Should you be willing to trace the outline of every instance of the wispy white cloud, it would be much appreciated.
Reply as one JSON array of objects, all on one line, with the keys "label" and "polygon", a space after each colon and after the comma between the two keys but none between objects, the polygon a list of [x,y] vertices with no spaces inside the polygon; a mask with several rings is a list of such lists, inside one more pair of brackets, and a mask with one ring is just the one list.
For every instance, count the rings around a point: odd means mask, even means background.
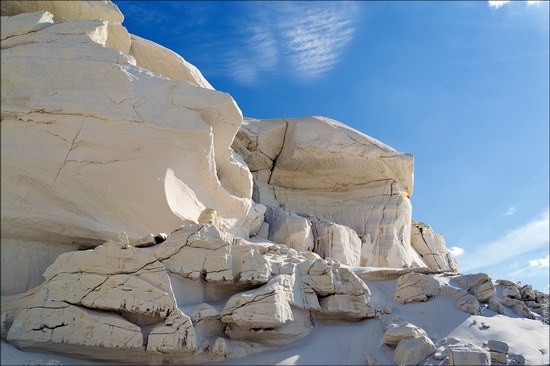
[{"label": "wispy white cloud", "polygon": [[[267,71],[272,71],[276,66],[279,60],[279,52],[276,40],[272,31],[268,28],[253,25],[246,28],[246,36],[242,42],[240,49],[231,48],[226,52],[225,65],[225,69],[235,80],[248,85],[254,84],[261,73]],[[241,51],[246,49],[246,53]]]},{"label": "wispy white cloud", "polygon": [[341,2],[327,3],[323,2],[313,3],[286,2],[285,3],[267,4],[259,3],[244,7],[245,16],[235,21],[239,30],[236,34],[236,39],[225,47],[221,69],[230,74],[236,81],[249,85],[253,84],[262,76],[269,73],[291,72],[303,79],[310,79],[321,76],[331,70],[341,59],[345,48],[352,39],[355,31],[355,18],[358,11],[355,3]]},{"label": "wispy white cloud", "polygon": [[529,261],[529,266],[532,267],[549,267],[550,265],[550,255],[545,256],[547,257],[530,260]]},{"label": "wispy white cloud", "polygon": [[496,9],[498,9],[504,5],[511,3],[525,3],[529,6],[536,5],[543,3],[543,1],[541,0],[534,0],[520,1],[500,0],[489,0],[488,3],[489,7]]},{"label": "wispy white cloud", "polygon": [[493,7],[493,8],[497,9],[506,4],[510,2],[510,0],[490,0],[488,1],[489,7]]},{"label": "wispy white cloud", "polygon": [[464,257],[461,262],[461,266],[464,271],[469,271],[497,264],[513,258],[521,254],[527,253],[533,250],[548,246],[549,242],[549,235],[550,227],[549,212],[548,207],[544,212],[530,222],[522,226],[512,230],[500,237],[490,243],[479,245],[477,250]]},{"label": "wispy white cloud", "polygon": [[302,7],[283,12],[285,20],[278,24],[285,41],[284,46],[291,62],[296,71],[307,77],[315,77],[321,75],[331,69],[340,59],[344,48],[352,38],[355,31],[353,21],[354,3],[336,3],[329,6],[315,7]]},{"label": "wispy white cloud", "polygon": [[449,250],[451,254],[455,257],[456,257],[460,256],[464,254],[464,249],[460,247],[456,246],[454,246],[449,249]]},{"label": "wispy white cloud", "polygon": [[506,211],[505,214],[505,215],[510,216],[516,213],[517,212],[517,208],[514,206],[509,207]]}]

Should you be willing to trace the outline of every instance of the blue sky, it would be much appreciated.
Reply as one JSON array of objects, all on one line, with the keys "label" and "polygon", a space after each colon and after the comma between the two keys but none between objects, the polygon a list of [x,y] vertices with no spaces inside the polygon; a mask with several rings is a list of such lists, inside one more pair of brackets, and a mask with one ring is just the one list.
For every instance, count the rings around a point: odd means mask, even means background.
[{"label": "blue sky", "polygon": [[402,151],[413,153],[415,157],[415,186],[412,200],[414,217],[431,225],[445,236],[448,246],[454,248],[463,272],[487,272],[495,278],[507,278],[533,284],[535,288],[548,291],[549,261],[549,4],[545,2],[470,1],[465,2],[147,2],[115,1],[126,17],[124,24],[130,32],[170,48],[198,67],[216,89],[230,93],[236,100],[245,116],[257,118],[294,117],[321,115],[341,121]]}]

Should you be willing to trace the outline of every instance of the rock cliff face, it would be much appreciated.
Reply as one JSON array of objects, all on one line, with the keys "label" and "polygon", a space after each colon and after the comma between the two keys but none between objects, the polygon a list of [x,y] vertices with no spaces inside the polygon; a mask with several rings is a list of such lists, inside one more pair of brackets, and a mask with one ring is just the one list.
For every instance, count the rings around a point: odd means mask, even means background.
[{"label": "rock cliff face", "polygon": [[[3,1],[1,29],[1,96],[2,300],[0,330],[3,339],[23,350],[51,351],[87,358],[136,363],[186,363],[211,362],[275,350],[284,345],[309,339],[312,330],[335,321],[373,326],[371,337],[387,344],[371,342],[360,362],[403,363],[435,362],[437,354],[448,353],[451,360],[461,360],[458,344],[472,354],[468,360],[488,353],[475,344],[445,341],[450,332],[442,326],[422,328],[399,319],[421,302],[454,314],[456,318],[498,313],[548,322],[548,296],[508,281],[495,284],[486,274],[461,275],[442,238],[430,226],[412,221],[413,158],[339,122],[322,117],[268,120],[244,119],[232,96],[215,90],[196,67],[166,48],[131,34],[122,26],[123,16],[111,2]],[[522,348],[532,362],[544,361],[535,345]],[[546,329],[531,325],[522,330],[525,334]]]}]

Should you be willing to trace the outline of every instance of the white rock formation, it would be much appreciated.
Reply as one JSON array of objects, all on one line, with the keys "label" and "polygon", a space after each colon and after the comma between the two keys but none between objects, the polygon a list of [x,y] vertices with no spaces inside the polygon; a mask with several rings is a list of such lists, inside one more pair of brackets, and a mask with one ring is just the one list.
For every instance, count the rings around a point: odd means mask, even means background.
[{"label": "white rock formation", "polygon": [[[123,16],[112,2],[2,1],[1,127],[2,271],[0,325],[3,364],[79,364],[82,358],[110,363],[185,364],[210,363],[243,356],[247,364],[264,363],[433,364],[448,357],[451,364],[500,362],[547,364],[548,302],[548,295],[506,280],[497,281],[498,292],[487,274],[456,275],[457,267],[442,237],[425,224],[413,222],[410,201],[413,183],[412,157],[324,116],[266,121],[245,119],[231,96],[214,90],[198,69],[167,48],[128,33],[122,25]],[[443,337],[436,348],[426,333]],[[279,354],[278,346],[287,345],[291,356]],[[485,346],[491,354],[477,346],[492,337]],[[47,352],[56,352],[55,360],[49,360]],[[469,341],[451,340],[457,334]]]},{"label": "white rock formation", "polygon": [[[40,274],[61,252],[75,249],[79,246],[95,246],[125,230],[132,242],[151,232],[171,232],[186,219],[196,220],[205,207],[216,209],[223,224],[230,232],[248,237],[247,216],[251,206],[251,176],[244,164],[231,165],[230,144],[242,120],[241,112],[231,97],[226,94],[194,86],[185,81],[168,80],[135,66],[132,57],[104,46],[108,32],[105,21],[96,20],[68,22],[56,24],[45,22],[49,16],[20,16],[17,22],[3,23],[2,32],[13,34],[25,29],[31,33],[12,36],[2,41],[2,228],[2,290],[4,294],[21,291],[40,283]],[[231,192],[224,185],[234,180],[249,181],[249,188]],[[28,260],[25,267],[16,264],[16,257]]]},{"label": "white rock formation", "polygon": [[446,246],[445,241],[442,235],[434,232],[430,225],[413,221],[411,233],[411,244],[421,257],[426,264],[432,269],[438,271],[450,271],[457,272],[458,268],[456,260],[448,250]]},{"label": "white rock formation", "polygon": [[494,285],[491,279],[487,274],[483,273],[476,274],[456,276],[452,278],[451,282],[457,284],[475,296],[481,303],[485,303],[489,301],[492,297],[496,295],[496,290]]},{"label": "white rock formation", "polygon": [[427,336],[426,332],[422,329],[410,323],[403,323],[399,324],[395,323],[390,323],[386,328],[384,335],[384,343],[390,346],[396,347],[401,340],[409,338],[416,338],[424,336]]},{"label": "white rock formation", "polygon": [[255,175],[254,199],[268,206],[283,206],[296,212],[324,218],[338,224],[347,226],[361,236],[365,236],[368,255],[362,261],[361,265],[386,267],[421,266],[426,265],[410,245],[411,209],[409,198],[412,193],[413,177],[412,155],[401,153],[374,139],[333,120],[322,117],[309,117],[301,119],[260,120],[247,120],[237,135],[233,147],[245,160]]},{"label": "white rock formation", "polygon": [[424,335],[419,337],[407,338],[400,341],[394,352],[394,360],[397,365],[417,365],[434,352],[436,348],[432,341],[426,336]]},{"label": "white rock formation", "polygon": [[470,344],[458,344],[454,345],[449,345],[448,350],[449,365],[455,366],[484,365],[491,365],[490,354],[485,350],[480,347]]},{"label": "white rock formation", "polygon": [[430,298],[438,294],[440,290],[439,282],[430,276],[418,273],[410,272],[412,273],[405,274],[399,277],[397,281],[395,293],[395,299],[400,302],[403,303],[426,301]]},{"label": "white rock formation", "polygon": [[24,0],[11,1],[2,1],[1,6],[1,12],[2,16],[11,16],[23,13],[46,12],[53,14],[55,21],[58,22],[84,20],[95,20],[102,19],[108,22],[107,27],[108,35],[105,46],[119,50],[127,53],[130,49],[130,37],[126,29],[122,24],[124,17],[115,4],[110,1],[54,1],[44,0],[38,1]]}]

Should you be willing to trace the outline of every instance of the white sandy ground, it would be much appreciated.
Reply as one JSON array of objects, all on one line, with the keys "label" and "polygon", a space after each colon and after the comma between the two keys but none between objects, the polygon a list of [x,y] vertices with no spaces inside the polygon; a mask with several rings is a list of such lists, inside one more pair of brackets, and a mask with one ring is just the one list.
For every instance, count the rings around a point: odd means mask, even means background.
[{"label": "white sandy ground", "polygon": [[[549,326],[538,320],[518,318],[510,312],[510,316],[500,315],[488,309],[484,309],[481,316],[472,316],[458,309],[452,300],[444,296],[439,296],[424,303],[415,303],[403,305],[393,300],[396,280],[386,281],[366,281],[372,293],[371,304],[377,309],[382,309],[389,304],[395,309],[392,315],[383,315],[381,319],[370,319],[358,322],[319,321],[308,336],[292,344],[242,358],[228,359],[218,364],[237,365],[268,364],[295,365],[320,364],[341,364],[364,365],[368,356],[374,356],[377,364],[393,364],[393,348],[383,344],[384,324],[392,321],[395,316],[423,328],[434,342],[443,337],[455,337],[480,346],[489,339],[501,340],[509,344],[511,353],[521,353],[526,359],[526,364],[533,365],[549,364],[550,332]],[[23,352],[3,341],[1,347],[2,355],[1,359],[2,365],[24,364],[30,361],[55,359],[64,365],[88,365],[92,364],[105,365],[110,363],[92,361],[54,354],[31,352]],[[442,364],[446,361],[427,360],[435,365]],[[481,330],[482,322],[490,328]],[[186,304],[181,307],[188,310],[190,304]],[[440,282],[446,282],[446,278],[439,277]],[[474,319],[478,324],[473,324]]]}]

